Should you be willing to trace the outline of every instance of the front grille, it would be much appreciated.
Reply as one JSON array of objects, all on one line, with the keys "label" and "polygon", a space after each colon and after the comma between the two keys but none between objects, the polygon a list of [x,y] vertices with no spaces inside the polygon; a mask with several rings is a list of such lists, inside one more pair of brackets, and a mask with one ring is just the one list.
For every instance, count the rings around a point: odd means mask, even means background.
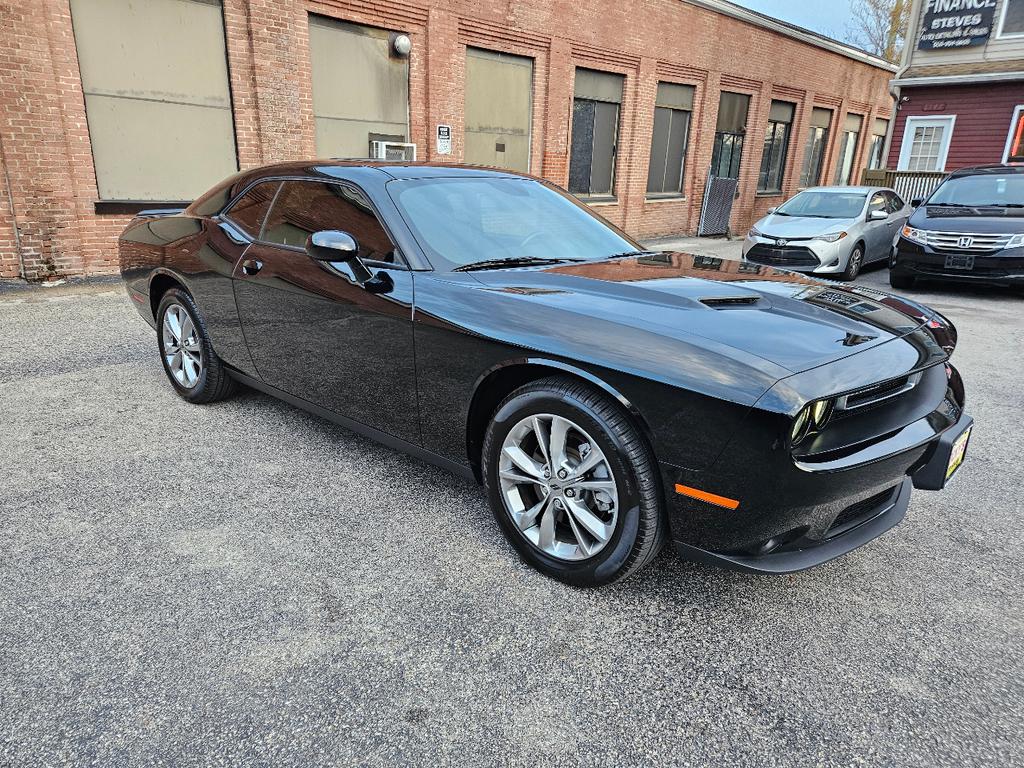
[{"label": "front grille", "polygon": [[969,253],[987,253],[1001,250],[1007,246],[1013,234],[982,234],[927,231],[925,233],[928,246],[936,250]]},{"label": "front grille", "polygon": [[826,539],[838,535],[875,516],[881,507],[891,500],[899,486],[894,486],[848,507],[839,513],[825,535]]},{"label": "front grille", "polygon": [[791,246],[771,246],[764,244],[755,244],[747,253],[745,258],[749,261],[770,266],[794,266],[813,267],[820,266],[820,261],[810,248]]}]

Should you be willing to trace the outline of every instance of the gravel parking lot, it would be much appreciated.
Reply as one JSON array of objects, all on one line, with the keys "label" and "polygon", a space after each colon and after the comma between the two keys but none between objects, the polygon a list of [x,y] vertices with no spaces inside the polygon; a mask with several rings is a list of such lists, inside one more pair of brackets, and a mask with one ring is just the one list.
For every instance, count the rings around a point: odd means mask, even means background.
[{"label": "gravel parking lot", "polygon": [[[946,493],[916,493],[906,522],[877,541],[836,562],[790,577],[753,577],[681,562],[669,551],[638,578],[600,591],[580,591],[546,579],[518,562],[492,521],[481,489],[252,391],[217,406],[193,407],[175,397],[158,363],[154,334],[136,315],[118,283],[0,291],[0,541],[0,764],[567,765],[1024,765],[1024,484],[1024,385],[1024,300],[1010,292],[939,287],[910,292],[953,318],[962,338],[956,356],[977,425],[966,467]],[[885,270],[861,276],[864,284],[884,286]]]}]

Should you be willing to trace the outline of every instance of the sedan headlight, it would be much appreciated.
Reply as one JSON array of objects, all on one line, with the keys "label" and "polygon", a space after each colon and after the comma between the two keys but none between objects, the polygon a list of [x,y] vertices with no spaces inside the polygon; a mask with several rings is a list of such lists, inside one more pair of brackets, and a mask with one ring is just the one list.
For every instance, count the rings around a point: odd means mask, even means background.
[{"label": "sedan headlight", "polygon": [[1024,247],[1024,234],[1014,234],[1010,239],[1005,247],[1005,248],[1009,248]]},{"label": "sedan headlight", "polygon": [[834,410],[835,403],[834,399],[829,398],[814,401],[808,404],[799,412],[794,420],[791,430],[791,441],[794,446],[801,442],[812,433],[820,432],[827,424],[831,417]]},{"label": "sedan headlight", "polygon": [[904,226],[901,233],[903,237],[913,242],[924,245],[927,245],[927,231],[908,226]]},{"label": "sedan headlight", "polygon": [[751,227],[748,233],[748,237],[752,238],[759,237],[764,237],[763,233],[753,227]]},{"label": "sedan headlight", "polygon": [[832,243],[836,242],[847,237],[848,234],[845,230],[840,232],[832,233],[817,236],[811,239]]}]

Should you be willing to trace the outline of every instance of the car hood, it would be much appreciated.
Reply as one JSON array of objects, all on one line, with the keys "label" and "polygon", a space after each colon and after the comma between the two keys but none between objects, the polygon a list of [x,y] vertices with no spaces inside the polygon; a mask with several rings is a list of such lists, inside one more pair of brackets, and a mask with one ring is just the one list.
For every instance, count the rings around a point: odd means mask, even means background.
[{"label": "car hood", "polygon": [[842,219],[786,216],[773,214],[769,214],[755,224],[755,228],[762,233],[771,237],[795,239],[800,238],[807,238],[851,228],[858,222],[858,218]]},{"label": "car hood", "polygon": [[935,206],[922,206],[915,211],[908,222],[910,227],[947,232],[973,234],[1014,234],[1024,232],[1024,209],[976,209],[950,208]]},{"label": "car hood", "polygon": [[[541,340],[559,333],[615,352],[617,365],[625,359],[661,356],[667,360],[673,342],[695,345],[778,378],[806,370],[903,338],[927,324],[930,342],[911,352],[923,358],[945,356],[955,342],[955,331],[942,316],[922,305],[867,288],[818,280],[787,271],[744,262],[679,253],[662,254],[550,267],[471,273],[485,288],[515,301],[515,324],[523,336]],[[495,314],[510,311],[501,303],[489,303]]]}]

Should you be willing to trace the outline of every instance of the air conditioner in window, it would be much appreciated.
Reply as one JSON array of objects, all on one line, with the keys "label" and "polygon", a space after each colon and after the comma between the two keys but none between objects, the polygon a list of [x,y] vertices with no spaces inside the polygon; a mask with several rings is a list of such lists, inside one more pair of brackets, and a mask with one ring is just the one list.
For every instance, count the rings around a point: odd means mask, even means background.
[{"label": "air conditioner in window", "polygon": [[387,141],[371,141],[372,158],[377,159],[407,162],[411,162],[416,160],[416,145],[413,143],[407,143]]}]

